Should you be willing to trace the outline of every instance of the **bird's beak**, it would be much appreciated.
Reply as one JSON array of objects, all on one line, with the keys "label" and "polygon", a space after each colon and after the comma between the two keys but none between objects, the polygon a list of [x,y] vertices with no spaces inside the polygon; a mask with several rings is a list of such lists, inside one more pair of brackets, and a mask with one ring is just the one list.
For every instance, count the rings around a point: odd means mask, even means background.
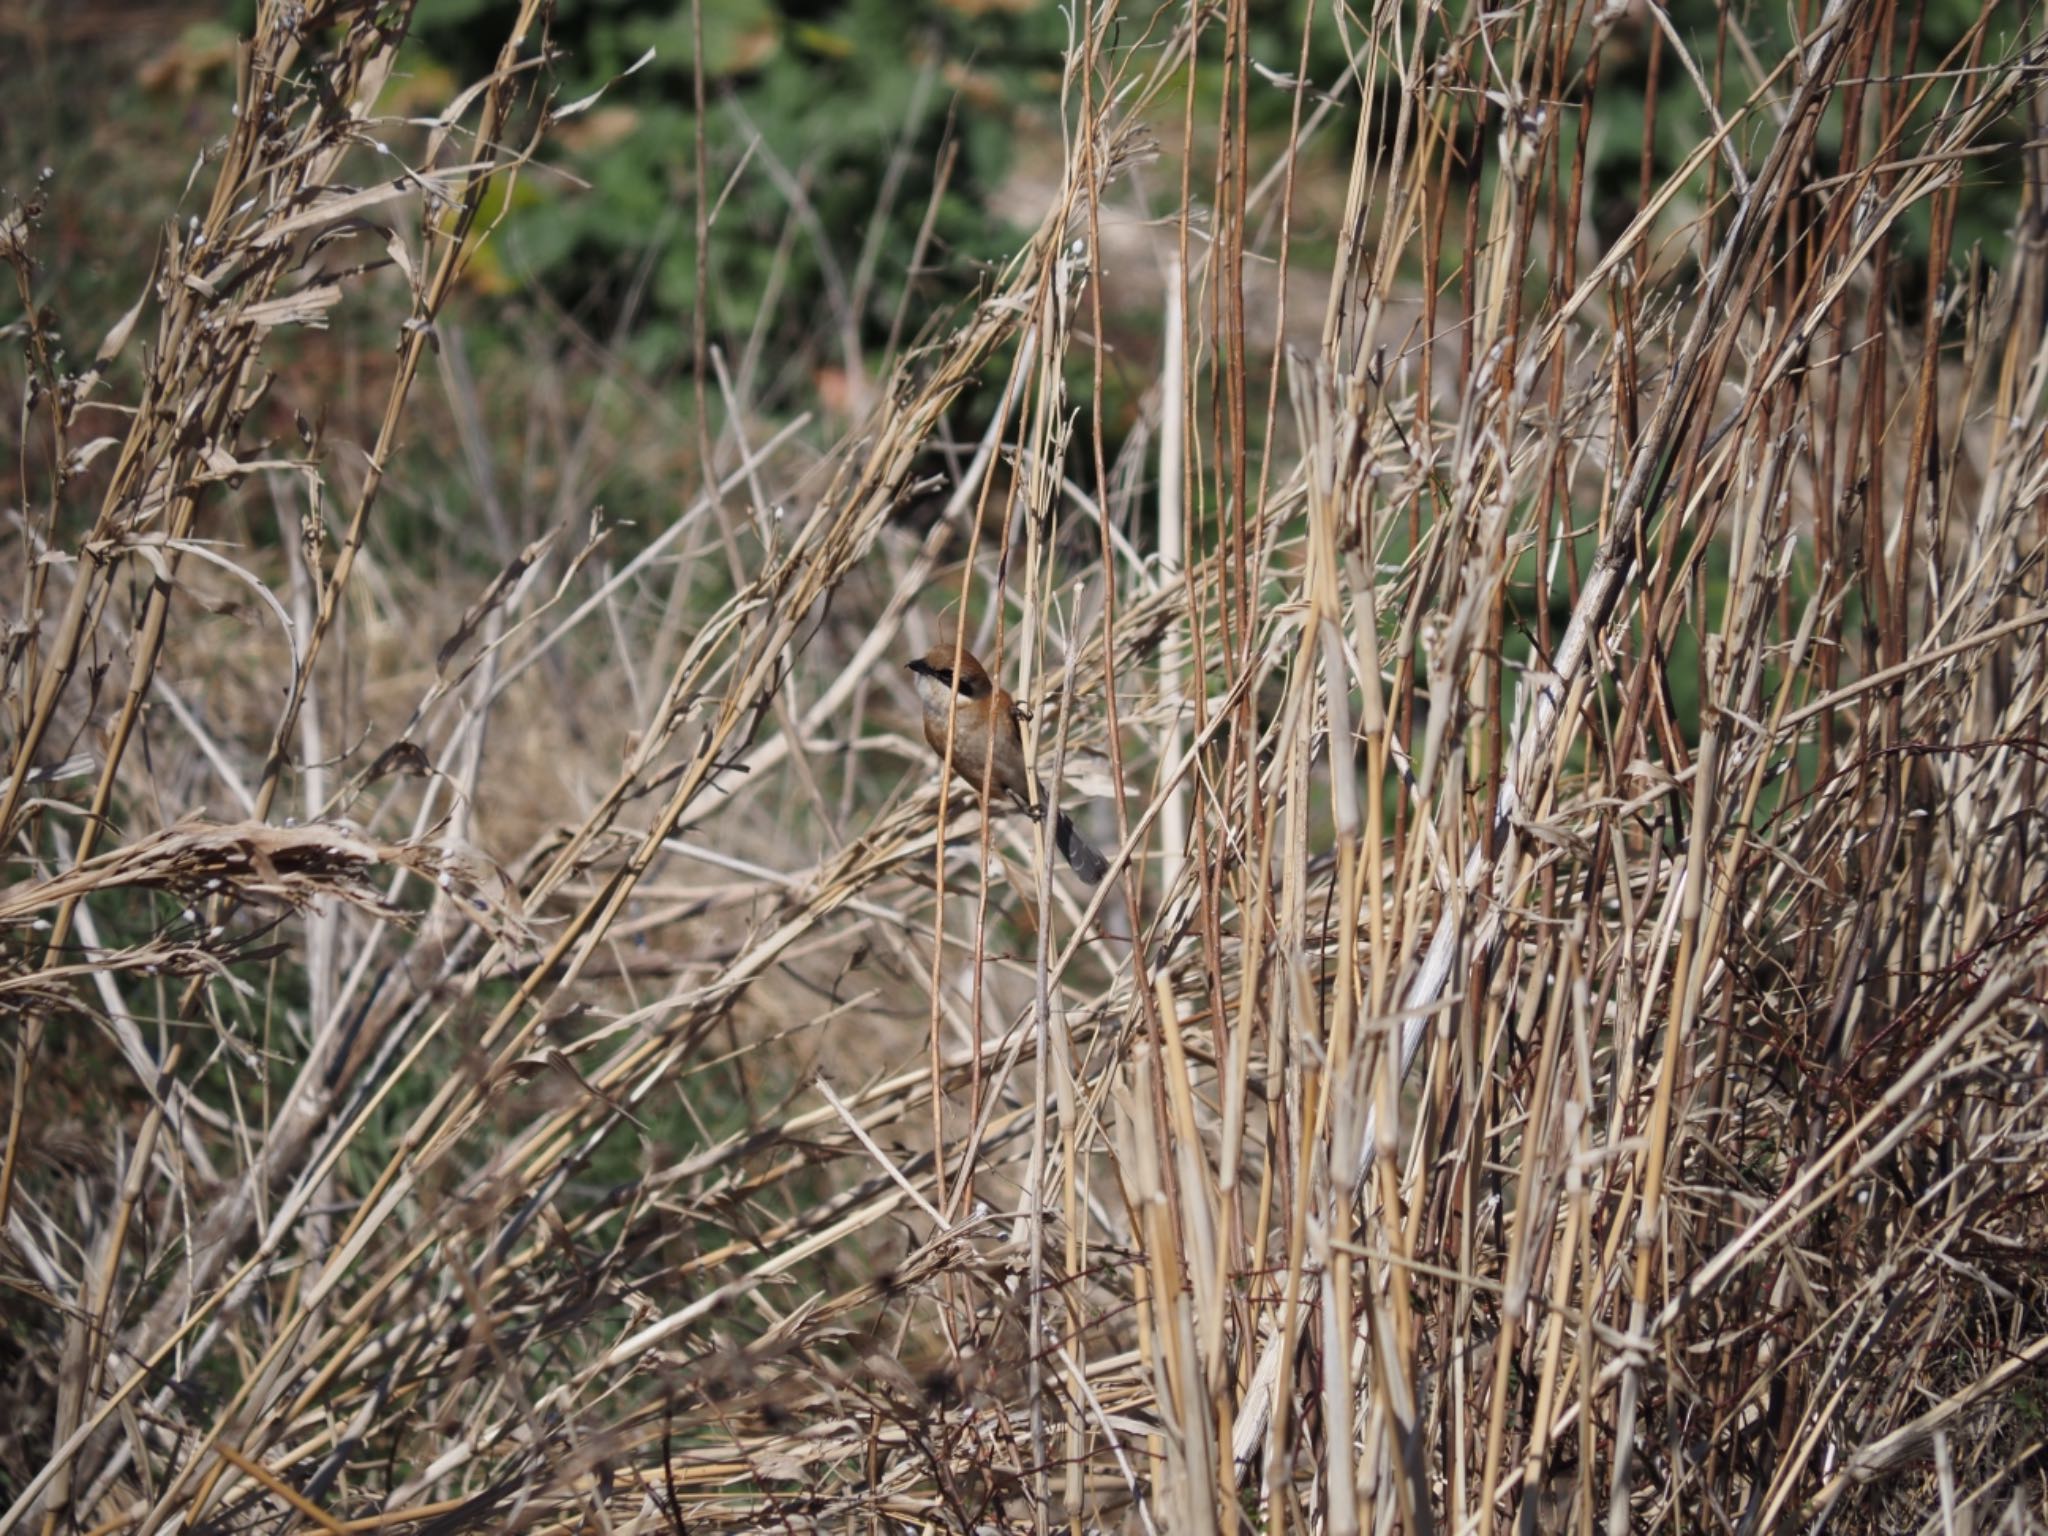
[{"label": "bird's beak", "polygon": [[931,674],[933,670],[925,660],[918,658],[905,664],[906,670],[921,676]]}]

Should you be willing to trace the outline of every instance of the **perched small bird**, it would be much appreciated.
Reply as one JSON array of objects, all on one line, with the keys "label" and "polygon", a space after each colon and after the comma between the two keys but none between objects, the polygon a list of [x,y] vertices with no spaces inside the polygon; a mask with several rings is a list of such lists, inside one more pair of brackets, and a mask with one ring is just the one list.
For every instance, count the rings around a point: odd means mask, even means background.
[{"label": "perched small bird", "polygon": [[[1001,790],[1029,807],[1032,779],[1019,726],[1019,711],[1012,694],[995,685],[975,656],[962,652],[956,676],[953,645],[942,643],[906,666],[916,676],[926,740],[944,760],[949,716],[957,709],[952,758],[954,770],[977,789]],[[1080,835],[1065,811],[1055,811],[1055,844],[1076,875],[1091,885],[1099,883],[1108,871],[1108,860]],[[1043,808],[1047,800],[1041,783],[1037,803]]]}]

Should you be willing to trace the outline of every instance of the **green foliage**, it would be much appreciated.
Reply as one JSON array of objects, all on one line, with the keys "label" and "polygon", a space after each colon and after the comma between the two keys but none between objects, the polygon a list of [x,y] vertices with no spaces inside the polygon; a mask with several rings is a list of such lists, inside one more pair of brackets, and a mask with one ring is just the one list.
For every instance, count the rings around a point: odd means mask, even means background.
[{"label": "green foliage", "polygon": [[[758,324],[775,356],[844,332],[847,304],[864,343],[886,338],[946,140],[958,150],[923,267],[924,297],[941,301],[973,293],[984,263],[1014,248],[1015,234],[988,217],[986,195],[1009,167],[1012,113],[1027,81],[1057,69],[1064,25],[1052,11],[968,16],[943,4],[864,0],[823,7],[786,0],[702,0],[709,194],[716,206],[706,289],[711,338],[742,345]],[[503,262],[519,277],[536,279],[585,324],[603,334],[620,315],[643,267],[649,282],[632,343],[636,362],[656,371],[687,360],[697,288],[694,80],[696,19],[688,2],[653,5],[571,0],[557,8],[550,39],[563,53],[559,97],[569,101],[614,80],[652,49],[652,62],[611,87],[589,117],[566,124],[554,160],[588,185],[537,175],[498,232]],[[474,72],[477,0],[452,0],[421,16],[416,30],[432,53]],[[871,281],[855,293],[862,248],[883,252]],[[938,61],[976,57],[999,62],[943,71]],[[893,193],[884,192],[899,147],[902,157]]]}]

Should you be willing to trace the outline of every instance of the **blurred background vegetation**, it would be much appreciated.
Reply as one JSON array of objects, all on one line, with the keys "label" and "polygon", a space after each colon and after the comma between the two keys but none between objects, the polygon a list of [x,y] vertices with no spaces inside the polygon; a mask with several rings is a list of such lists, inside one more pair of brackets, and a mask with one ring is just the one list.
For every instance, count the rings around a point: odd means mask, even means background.
[{"label": "blurred background vegetation", "polygon": [[[821,456],[863,418],[895,354],[957,321],[1056,195],[1063,152],[1060,62],[1069,24],[1062,8],[1032,0],[703,0],[704,150],[715,199],[704,323],[728,380],[702,380],[716,438],[731,400],[744,403],[755,441],[804,414],[796,440]],[[675,0],[561,0],[549,23],[560,101],[610,86],[599,105],[551,135],[542,165],[492,188],[494,230],[469,265],[445,335],[475,419],[457,422],[445,391],[415,403],[420,437],[463,444],[462,455],[417,454],[378,521],[382,551],[432,582],[454,569],[481,574],[561,518],[601,505],[628,553],[702,484],[692,346],[697,285],[693,7]],[[154,260],[161,228],[209,184],[191,153],[223,132],[236,48],[254,5],[7,0],[0,8],[0,191],[44,202],[40,303],[70,335],[98,338],[131,303]],[[1699,100],[1640,0],[1635,0],[1603,51],[1596,111],[1586,130],[1588,231],[1607,241],[1700,142]],[[303,421],[340,444],[373,439],[380,400],[364,358],[382,354],[405,290],[393,279],[386,309],[346,305],[328,331],[279,338],[292,364],[273,393],[269,434],[283,441]],[[1106,462],[1117,463],[1159,369],[1160,275],[1175,245],[1176,186],[1159,184],[1159,224],[1111,249],[1102,411]],[[1324,15],[1311,30],[1307,74],[1327,116],[1302,145],[1291,241],[1302,271],[1329,270],[1359,103],[1347,41]],[[501,7],[492,0],[431,0],[420,8],[386,110],[426,114],[490,67]],[[1792,10],[1781,4],[1742,4],[1733,35],[1716,0],[1676,0],[1671,21],[1723,90],[1772,67],[1786,46]],[[2015,114],[1994,151],[1967,165],[1954,246],[1964,266],[2000,266],[2019,193],[2024,125]],[[1288,136],[1305,0],[1255,9],[1250,120],[1268,152]],[[1893,308],[1911,322],[1924,306],[1928,205],[1918,205],[1893,233]],[[1919,56],[1929,71],[1970,48],[1973,0],[1930,0],[1918,10]],[[1194,100],[1160,97],[1194,125],[1196,203],[1213,179],[1218,72],[1198,72]],[[1727,191],[1712,160],[1667,212],[1662,260],[1684,265],[1704,202]],[[1497,176],[1497,104],[1476,102],[1459,132],[1469,175]],[[1564,616],[1565,588],[1538,594],[1533,552],[1519,568],[1512,601],[1528,623],[1539,603]],[[1323,310],[1321,290],[1290,295],[1292,341],[1312,343]],[[1455,301],[1464,231],[1443,229],[1439,279]],[[970,394],[955,411],[954,435],[971,441],[995,402]],[[1975,40],[1983,57],[2008,50],[2020,7]],[[1254,327],[1252,369],[1270,366],[1275,337]],[[1840,155],[1838,120],[1818,137],[1822,155]],[[1527,624],[1507,640],[1516,662],[1528,655]],[[1178,118],[1155,123],[1163,143],[1182,139]],[[1157,547],[1151,528],[1125,530],[1140,550]],[[1681,689],[1695,670],[1684,653],[1673,658]],[[1131,178],[1135,201],[1152,202],[1143,173]],[[1565,178],[1579,144],[1564,132]]]},{"label": "blurred background vegetation", "polygon": [[[753,410],[821,410],[820,440],[858,414],[890,343],[911,344],[976,296],[1040,214],[1061,160],[1063,8],[1033,0],[702,0],[705,142],[716,202],[704,319]],[[660,512],[669,475],[694,476],[689,418],[697,258],[694,219],[693,9],[674,0],[562,0],[550,22],[562,101],[602,88],[652,49],[654,58],[551,140],[545,165],[517,180],[465,282],[489,298],[466,324],[471,367],[501,383],[532,375],[537,335],[572,392],[631,375],[610,405],[619,433],[652,410],[676,456],[610,461],[581,489],[629,521]],[[207,179],[188,157],[222,131],[236,40],[247,29],[253,0],[214,5],[8,0],[0,12],[7,109],[0,117],[0,189],[48,201],[41,302],[74,326],[103,327],[126,308],[149,267],[161,227]],[[1643,185],[1655,185],[1696,148],[1705,126],[1693,91],[1638,0],[1603,54],[1597,112],[1588,132],[1590,224],[1603,237],[1627,225]],[[1359,98],[1345,41],[1327,20],[1312,30],[1307,74],[1333,110],[1305,151],[1294,248],[1312,271],[1331,251]],[[429,111],[492,61],[496,0],[432,0],[420,8],[387,109]],[[1787,41],[1791,7],[1756,3],[1734,8],[1753,54],[1731,44],[1716,0],[1676,0],[1671,21],[1716,76],[1772,67]],[[2022,124],[2014,117],[2001,147],[1969,167],[1955,247],[1997,266],[2018,195]],[[1252,52],[1269,76],[1250,102],[1252,123],[1285,141],[1305,0],[1258,8]],[[1159,324],[1150,281],[1108,319],[1116,345],[1142,366],[1108,370],[1104,419],[1114,431],[1132,423]],[[1978,9],[1967,0],[1927,0],[1918,55],[1930,70],[1967,43]],[[485,391],[496,437],[516,442],[530,419],[516,389]],[[1201,73],[1189,116],[1212,152],[1218,74]],[[1464,128],[1472,173],[1490,177],[1498,161],[1476,112]],[[1925,293],[1925,272],[1894,258],[1898,305],[1910,319]],[[356,314],[326,346],[385,335],[385,317]],[[1899,249],[1924,257],[1927,210],[1910,215]],[[1989,57],[2009,47],[2021,7],[1980,39]],[[1667,103],[1645,144],[1643,104],[1652,89]],[[317,407],[347,416],[344,379]],[[1463,261],[1451,228],[1440,259],[1447,274]],[[1672,209],[1671,229],[1689,228],[1697,206]],[[1823,153],[1839,152],[1838,123],[1821,131]],[[1195,187],[1214,175],[1213,162],[1194,167]]]}]

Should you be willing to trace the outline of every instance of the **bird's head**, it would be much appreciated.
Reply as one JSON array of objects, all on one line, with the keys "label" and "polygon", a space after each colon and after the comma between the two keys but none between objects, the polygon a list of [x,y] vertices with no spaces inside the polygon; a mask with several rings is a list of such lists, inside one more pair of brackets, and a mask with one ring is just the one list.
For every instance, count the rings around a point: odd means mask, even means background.
[{"label": "bird's head", "polygon": [[907,669],[917,676],[920,695],[928,701],[943,703],[949,694],[957,693],[962,698],[972,700],[987,698],[992,688],[990,677],[972,653],[962,653],[956,670],[953,644],[947,641],[933,646],[923,657],[907,663]]}]

